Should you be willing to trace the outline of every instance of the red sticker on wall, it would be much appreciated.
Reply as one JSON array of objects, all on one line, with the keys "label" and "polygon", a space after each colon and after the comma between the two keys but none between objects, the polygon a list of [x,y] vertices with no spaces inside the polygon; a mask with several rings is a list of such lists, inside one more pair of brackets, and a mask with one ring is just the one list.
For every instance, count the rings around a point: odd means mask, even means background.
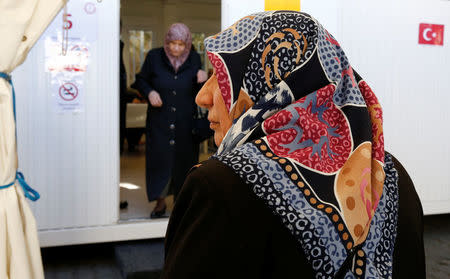
[{"label": "red sticker on wall", "polygon": [[419,26],[419,44],[439,45],[443,45],[444,37],[444,25],[433,24],[421,23]]}]

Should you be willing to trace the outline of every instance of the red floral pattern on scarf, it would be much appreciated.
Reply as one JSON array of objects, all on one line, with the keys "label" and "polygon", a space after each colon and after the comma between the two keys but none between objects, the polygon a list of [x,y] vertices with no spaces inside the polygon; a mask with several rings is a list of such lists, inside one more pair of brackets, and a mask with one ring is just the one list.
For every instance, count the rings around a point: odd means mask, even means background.
[{"label": "red floral pattern on scarf", "polygon": [[[326,173],[333,173],[339,170],[344,164],[350,155],[352,147],[352,143],[349,125],[343,113],[336,106],[332,100],[335,89],[335,85],[331,84],[295,102],[291,107],[297,111],[296,115],[286,109],[280,111],[266,120],[263,125],[266,132],[268,134],[267,138],[271,149],[277,156],[290,158],[307,167],[314,170]],[[288,147],[290,143],[298,149],[293,150]],[[288,124],[295,120],[293,125]],[[299,133],[303,134],[299,139]],[[306,109],[300,106],[307,106]]]},{"label": "red floral pattern on scarf", "polygon": [[359,84],[359,88],[364,98],[367,105],[371,120],[372,124],[372,145],[373,143],[372,152],[372,157],[381,162],[384,163],[384,155],[385,157],[384,147],[383,124],[382,109],[379,103],[377,98],[371,89],[365,81],[361,81]]},{"label": "red floral pattern on scarf", "polygon": [[228,71],[226,68],[225,64],[220,57],[211,52],[207,52],[209,60],[210,60],[216,72],[215,72],[222,95],[223,99],[228,111],[230,111],[231,103],[232,103],[231,90],[231,86]]}]

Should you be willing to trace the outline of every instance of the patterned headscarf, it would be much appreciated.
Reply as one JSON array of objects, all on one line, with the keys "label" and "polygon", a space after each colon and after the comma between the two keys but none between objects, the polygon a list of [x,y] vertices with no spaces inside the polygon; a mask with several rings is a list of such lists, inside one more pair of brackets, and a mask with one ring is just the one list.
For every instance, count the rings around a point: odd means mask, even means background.
[{"label": "patterned headscarf", "polygon": [[379,102],[369,86],[352,68],[340,45],[315,19],[304,13],[288,11],[256,13],[243,18],[226,30],[205,40],[208,56],[214,67],[224,102],[233,120],[233,124],[213,157],[231,167],[253,190],[282,222],[297,240],[318,278],[389,278],[392,274],[392,258],[396,233],[398,202],[397,175],[390,156],[385,156],[382,123],[382,112]]},{"label": "patterned headscarf", "polygon": [[[192,45],[192,37],[189,28],[185,24],[181,23],[173,23],[170,27],[165,37],[164,44],[164,51],[175,71],[178,71],[179,67],[185,62],[189,55]],[[181,55],[177,57],[171,55],[169,48],[169,42],[179,40],[185,42],[185,49]]]}]

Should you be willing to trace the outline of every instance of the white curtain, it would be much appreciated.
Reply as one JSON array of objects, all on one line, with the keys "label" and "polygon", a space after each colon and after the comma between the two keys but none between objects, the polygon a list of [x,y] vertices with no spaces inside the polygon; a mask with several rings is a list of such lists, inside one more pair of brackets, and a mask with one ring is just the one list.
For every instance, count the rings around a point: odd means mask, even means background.
[{"label": "white curtain", "polygon": [[[24,197],[24,193],[20,184],[16,179],[17,161],[15,126],[13,107],[12,88],[6,78],[0,78],[0,188],[14,182],[12,186],[0,189],[0,279],[29,279],[44,278],[42,263],[35,219]],[[0,0],[0,72],[10,75],[13,70],[24,61],[29,51],[49,24],[66,2],[66,0]],[[22,91],[16,94],[24,94]]]}]

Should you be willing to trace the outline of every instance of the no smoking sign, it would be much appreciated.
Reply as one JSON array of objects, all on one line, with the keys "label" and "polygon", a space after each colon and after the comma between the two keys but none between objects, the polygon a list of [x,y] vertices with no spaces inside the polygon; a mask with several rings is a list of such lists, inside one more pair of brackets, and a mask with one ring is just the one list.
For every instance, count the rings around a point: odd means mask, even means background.
[{"label": "no smoking sign", "polygon": [[72,101],[76,99],[78,95],[78,89],[76,85],[72,83],[65,83],[59,87],[59,94],[61,98],[65,101]]}]

